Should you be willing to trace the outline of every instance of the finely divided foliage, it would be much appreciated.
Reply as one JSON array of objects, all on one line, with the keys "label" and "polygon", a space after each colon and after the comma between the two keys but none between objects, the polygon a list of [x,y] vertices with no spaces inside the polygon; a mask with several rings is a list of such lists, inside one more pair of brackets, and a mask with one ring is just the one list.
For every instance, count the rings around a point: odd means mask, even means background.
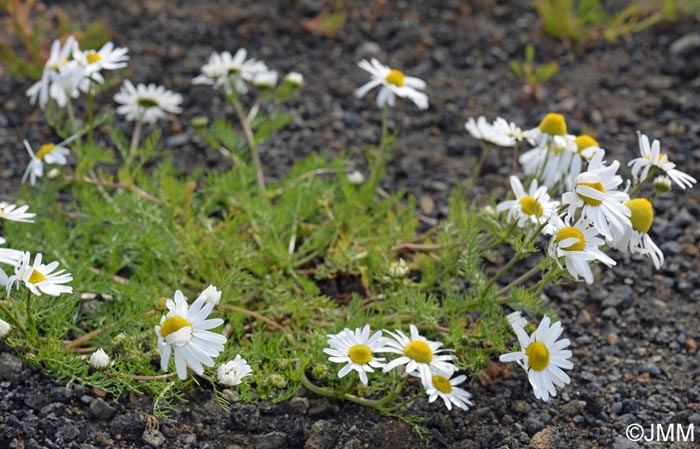
[{"label": "finely divided foliage", "polygon": [[[185,113],[177,88],[124,82],[114,99],[119,107],[94,115],[93,103],[106,84],[108,72],[126,67],[128,50],[109,43],[99,50],[81,50],[74,38],[53,45],[41,79],[26,94],[45,111],[60,143],[24,144],[32,159],[23,178],[33,187],[15,201],[0,203],[3,235],[0,239],[0,284],[5,285],[6,299],[0,302],[0,337],[16,348],[33,348],[31,358],[59,377],[100,387],[117,396],[132,391],[154,395],[154,414],[166,413],[194,378],[207,380],[224,407],[231,393],[245,400],[289,398],[303,387],[312,393],[356,402],[390,414],[400,414],[403,406],[416,399],[466,410],[473,405],[470,393],[459,385],[503,351],[514,334],[520,347],[499,357],[504,362],[516,361],[525,369],[536,398],[547,401],[570,382],[571,352],[561,324],[544,315],[532,334],[523,311],[542,316],[541,291],[567,278],[594,284],[593,263],[615,266],[610,249],[648,257],[659,269],[664,256],[651,238],[654,199],[671,189],[671,181],[686,189],[697,181],[676,168],[658,142],[639,135],[641,157],[631,161],[633,179],[625,181],[598,142],[588,135],[572,136],[562,114],[548,113],[538,126],[525,131],[505,119],[469,119],[464,128],[484,145],[482,158],[475,165],[467,189],[479,182],[480,167],[492,145],[508,147],[513,160],[512,193],[479,209],[459,187],[451,196],[448,218],[421,232],[413,198],[385,192],[379,188],[398,132],[387,125],[398,96],[425,110],[429,106],[426,83],[374,59],[358,63],[372,78],[354,93],[361,98],[378,86],[376,102],[384,110],[381,141],[368,151],[368,172],[360,172],[350,160],[313,155],[296,163],[283,178],[270,183],[260,162],[259,145],[290,120],[282,105],[295,99],[304,83],[303,75],[293,72],[282,77],[242,49],[213,53],[193,82],[195,95],[221,94],[232,105],[235,117],[193,119],[192,124],[206,142],[232,160],[231,167],[183,175],[174,168],[171,155],[159,144],[159,125],[173,114]],[[87,116],[77,120],[72,103],[86,96]],[[649,182],[659,169],[668,177]],[[507,254],[507,264],[492,263]],[[52,167],[44,181],[44,163]]]}]

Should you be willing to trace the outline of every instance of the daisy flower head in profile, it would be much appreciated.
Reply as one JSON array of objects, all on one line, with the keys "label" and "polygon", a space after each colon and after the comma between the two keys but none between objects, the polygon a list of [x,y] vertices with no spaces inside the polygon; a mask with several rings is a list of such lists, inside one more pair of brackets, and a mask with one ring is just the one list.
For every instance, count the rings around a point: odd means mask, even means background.
[{"label": "daisy flower head in profile", "polygon": [[481,116],[476,121],[471,117],[465,124],[465,128],[471,136],[479,140],[499,146],[506,147],[514,146],[525,138],[523,132],[514,122],[509,122],[499,116],[492,124],[487,121],[485,117]]},{"label": "daisy flower head in profile", "polygon": [[556,213],[558,202],[551,199],[546,186],[539,186],[537,180],[533,178],[528,192],[525,192],[520,180],[517,176],[510,176],[510,183],[516,198],[499,203],[495,209],[499,212],[508,211],[508,220],[511,221],[517,220],[517,225],[522,228],[528,222],[540,225],[547,223],[552,215]]},{"label": "daisy flower head in profile", "polygon": [[7,220],[19,222],[33,223],[36,215],[35,213],[28,213],[27,211],[29,207],[28,205],[18,206],[4,201],[0,201],[0,218]]},{"label": "daisy flower head in profile", "polygon": [[565,268],[576,281],[581,277],[589,284],[593,283],[593,274],[588,262],[597,260],[609,266],[613,266],[617,263],[598,248],[605,243],[594,227],[584,220],[580,220],[572,226],[567,224],[557,216],[553,216],[551,222],[553,234],[548,246],[548,253],[557,263],[562,268],[561,261],[563,257]]},{"label": "daisy flower head in profile", "polygon": [[302,73],[296,72],[290,72],[284,77],[283,81],[292,85],[296,87],[303,87],[304,85],[304,77]]},{"label": "daisy flower head in profile", "polygon": [[51,143],[42,145],[36,153],[32,149],[27,140],[22,141],[25,147],[30,156],[30,161],[21,180],[24,184],[28,178],[31,186],[35,185],[37,179],[42,177],[44,172],[44,167],[43,163],[61,165],[67,165],[67,156],[70,151],[65,145],[78,136],[73,136],[58,144]]},{"label": "daisy flower head in profile", "polygon": [[446,354],[447,349],[440,349],[443,343],[428,340],[420,334],[416,326],[412,324],[410,326],[410,335],[406,335],[399,330],[392,332],[388,331],[392,338],[388,339],[384,352],[396,353],[401,356],[394,359],[385,366],[384,373],[405,364],[405,373],[410,374],[417,371],[421,379],[425,382],[432,376],[431,370],[439,370],[443,372],[447,372],[455,366],[451,363],[454,357],[450,354]]},{"label": "daisy flower head in profile", "polygon": [[691,187],[697,182],[695,178],[675,168],[676,164],[670,162],[666,153],[662,153],[660,147],[660,142],[657,138],[650,144],[649,138],[638,131],[639,144],[641,157],[632,160],[629,163],[632,175],[636,182],[646,179],[649,172],[652,167],[662,170],[672,180],[683,189],[687,187]]},{"label": "daisy flower head in profile", "polygon": [[152,124],[158,120],[166,117],[167,113],[171,113],[176,114],[182,112],[180,105],[183,100],[182,96],[178,93],[168,90],[163,86],[157,86],[154,84],[145,85],[140,83],[135,87],[129,80],[125,80],[119,92],[114,96],[114,100],[121,105],[117,107],[117,112],[125,116],[126,120]]},{"label": "daisy flower head in profile", "polygon": [[229,386],[235,386],[241,384],[243,379],[252,373],[252,369],[245,359],[238,354],[234,359],[219,366],[217,370],[217,378],[219,383]]},{"label": "daisy flower head in profile", "polygon": [[384,337],[381,329],[370,336],[370,326],[366,325],[353,331],[347,328],[337,334],[328,335],[328,347],[323,349],[324,353],[328,354],[330,362],[347,364],[338,372],[338,377],[342,378],[352,371],[356,371],[359,375],[361,382],[367,386],[368,382],[367,372],[374,372],[374,368],[384,368],[384,358],[375,357],[374,353],[387,351],[385,345],[388,339]]},{"label": "daisy flower head in profile", "polygon": [[528,325],[527,319],[523,316],[521,311],[515,311],[505,316],[511,328],[515,329],[515,327],[524,328]]},{"label": "daisy flower head in profile", "polygon": [[107,353],[101,348],[92,353],[89,359],[89,365],[93,368],[97,370],[102,370],[110,367],[113,363],[111,359]]},{"label": "daisy flower head in profile", "polygon": [[359,62],[358,66],[371,74],[372,79],[355,91],[355,95],[360,98],[364,97],[370,90],[381,85],[377,98],[377,105],[381,108],[395,105],[395,97],[407,98],[414,102],[419,108],[423,110],[428,108],[428,96],[423,92],[419,91],[426,89],[426,83],[422,80],[418,78],[407,76],[401,71],[396,69],[391,69],[372,57],[371,61],[363,60]]},{"label": "daisy flower head in profile", "polygon": [[612,246],[617,249],[626,253],[639,254],[645,255],[651,258],[656,268],[659,269],[663,263],[664,259],[663,253],[660,249],[653,241],[648,233],[651,228],[653,220],[653,210],[652,203],[644,198],[637,198],[629,201],[624,204],[631,210],[630,220],[631,224],[621,233],[614,231],[613,233]]},{"label": "daisy flower head in profile", "polygon": [[69,294],[73,292],[72,286],[65,285],[73,280],[72,275],[64,270],[57,270],[59,263],[56,261],[46,264],[41,263],[43,258],[41,253],[36,254],[33,265],[31,262],[31,256],[29,252],[23,252],[21,258],[15,266],[14,274],[8,278],[6,288],[8,297],[15,283],[22,283],[35,295],[40,297],[42,293],[52,296],[59,296],[65,293]]},{"label": "daisy flower head in profile", "polygon": [[[64,76],[67,72],[72,76],[79,74],[73,68],[77,65],[72,58],[73,51],[78,48],[78,43],[73,36],[69,36],[63,44],[58,40],[54,40],[52,44],[50,55],[43,69],[41,79],[31,86],[26,92],[31,104],[35,104],[38,100],[40,108],[44,109],[48,103],[50,96],[52,83],[59,75],[64,70]],[[64,79],[63,84],[67,81]]]},{"label": "daisy flower head in profile", "polygon": [[205,301],[209,304],[213,304],[214,306],[218,305],[221,299],[222,293],[218,288],[213,285],[210,285],[202,291],[200,295],[205,297]]},{"label": "daisy flower head in profile", "polygon": [[214,367],[214,360],[223,350],[227,338],[209,330],[224,324],[221,318],[208,319],[209,314],[213,311],[214,305],[207,302],[205,297],[201,294],[190,307],[181,291],[177,290],[173,299],[168,299],[166,303],[168,313],[161,318],[160,324],[155,327],[161,359],[161,369],[167,373],[171,354],[174,354],[175,366],[178,377],[182,380],[187,378],[187,365],[197,374],[202,375],[204,371],[203,366]]},{"label": "daisy flower head in profile", "polygon": [[[24,252],[8,248],[0,248],[0,263],[1,263],[15,267],[21,260]],[[3,270],[0,270],[0,286],[7,286],[8,278],[6,274]],[[4,245],[7,241],[2,237],[0,237],[0,245]]]},{"label": "daisy flower head in profile", "polygon": [[538,327],[531,335],[527,334],[523,328],[514,328],[520,345],[521,350],[511,353],[500,355],[500,362],[516,362],[527,371],[529,381],[533,389],[536,398],[546,401],[557,394],[556,387],[563,387],[570,382],[570,378],[563,370],[573,368],[573,363],[569,360],[572,356],[572,351],[564,349],[571,343],[568,339],[558,340],[563,331],[560,321],[550,326],[551,321],[548,316],[544,316]]},{"label": "daisy flower head in profile", "polygon": [[12,329],[11,325],[5,321],[1,319],[0,320],[0,339],[3,339],[8,336]]},{"label": "daisy flower head in profile", "polygon": [[213,52],[210,56],[209,60],[201,69],[201,74],[192,80],[192,84],[199,84],[210,85],[217,89],[222,89],[226,95],[231,95],[234,93],[243,94],[247,93],[248,89],[246,82],[251,82],[257,73],[269,71],[264,62],[254,59],[247,59],[247,49],[240,48],[233,56],[227,50],[221,53]]},{"label": "daisy flower head in profile", "polygon": [[273,89],[277,85],[278,79],[278,75],[277,71],[273,70],[267,70],[265,71],[261,71],[254,74],[252,80],[252,84],[256,87],[260,89]]},{"label": "daisy flower head in profile", "polygon": [[568,216],[573,217],[578,209],[581,209],[581,216],[591,222],[600,234],[604,235],[608,241],[612,239],[611,228],[622,233],[629,224],[630,211],[624,203],[629,200],[629,194],[616,189],[623,183],[622,179],[617,173],[619,166],[619,161],[615,161],[609,166],[602,161],[604,155],[601,151],[594,155],[589,164],[588,171],[579,174],[575,179],[573,191],[567,192],[562,195],[562,203],[568,205]]},{"label": "daisy flower head in profile", "polygon": [[448,410],[452,410],[452,404],[465,411],[473,404],[470,400],[472,395],[468,392],[458,386],[467,379],[466,375],[460,375],[456,377],[452,377],[457,369],[451,365],[447,371],[443,371],[436,369],[432,370],[429,378],[423,380],[423,386],[429,398],[429,402],[434,402],[437,398],[441,398]]},{"label": "daisy flower head in profile", "polygon": [[75,45],[72,55],[74,60],[85,69],[85,82],[81,86],[81,90],[87,90],[91,81],[100,84],[104,82],[104,78],[101,73],[102,70],[115,70],[124,68],[128,65],[127,61],[129,60],[128,49],[124,47],[115,47],[111,41],[106,43],[98,50],[81,50]]}]

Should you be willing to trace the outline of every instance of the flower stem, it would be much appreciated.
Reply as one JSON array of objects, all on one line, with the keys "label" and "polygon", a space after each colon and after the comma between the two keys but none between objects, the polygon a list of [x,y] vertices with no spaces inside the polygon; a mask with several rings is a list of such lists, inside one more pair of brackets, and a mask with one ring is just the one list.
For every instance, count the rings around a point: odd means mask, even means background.
[{"label": "flower stem", "polygon": [[535,266],[507,285],[500,290],[498,292],[496,296],[502,296],[506,294],[509,290],[521,284],[533,276],[541,271],[544,267],[545,258],[541,261]]},{"label": "flower stem", "polygon": [[0,310],[2,310],[6,314],[8,318],[22,333],[22,334],[26,335],[27,333],[26,329],[14,315],[7,307],[4,303],[5,302],[0,302]]},{"label": "flower stem", "polygon": [[88,145],[92,145],[93,141],[94,121],[94,97],[95,95],[92,82],[91,80],[87,95],[87,112],[88,128],[87,141]]},{"label": "flower stem", "polygon": [[521,252],[516,252],[510,260],[490,279],[484,287],[481,296],[483,300],[487,296],[490,289],[496,282],[499,279],[517,263],[522,257]]},{"label": "flower stem", "polygon": [[70,98],[67,99],[66,107],[69,119],[70,131],[71,135],[72,134],[76,132],[76,122],[74,110],[72,104],[72,102]]},{"label": "flower stem", "polygon": [[633,187],[629,193],[630,198],[631,198],[639,191],[643,184],[644,184],[656,174],[657,168],[656,166],[652,166],[649,172],[645,178]]},{"label": "flower stem", "polygon": [[137,119],[130,145],[128,157],[128,161],[130,162],[134,159],[139,143],[141,135],[142,129],[142,122]]},{"label": "flower stem", "polygon": [[31,291],[27,290],[26,303],[26,307],[27,321],[29,324],[33,326],[34,322],[33,317],[31,313]]},{"label": "flower stem", "polygon": [[265,181],[260,158],[258,150],[258,146],[253,133],[251,125],[251,120],[245,113],[239,100],[237,98],[232,100],[233,105],[242,127],[250,149],[256,172],[256,176],[258,185],[263,192],[265,191]]}]

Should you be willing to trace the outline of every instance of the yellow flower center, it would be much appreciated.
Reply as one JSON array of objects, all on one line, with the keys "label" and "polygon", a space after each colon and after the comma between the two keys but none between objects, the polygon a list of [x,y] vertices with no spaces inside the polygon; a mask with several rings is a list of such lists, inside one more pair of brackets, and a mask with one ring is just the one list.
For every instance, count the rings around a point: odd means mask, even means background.
[{"label": "yellow flower center", "polygon": [[657,157],[657,160],[654,162],[651,161],[651,156],[650,154],[644,155],[645,159],[653,163],[661,163],[665,156],[665,154],[659,153]]},{"label": "yellow flower center", "polygon": [[432,383],[435,388],[439,391],[443,393],[448,394],[452,392],[452,386],[450,382],[446,377],[439,375],[432,375]]},{"label": "yellow flower center", "polygon": [[165,319],[161,326],[161,334],[163,338],[164,338],[171,334],[176,332],[185,327],[191,327],[191,323],[183,317],[179,316],[173,316]]},{"label": "yellow flower center", "polygon": [[523,212],[527,215],[538,217],[542,216],[543,212],[543,208],[540,202],[535,198],[531,196],[524,196],[518,201],[521,206]]},{"label": "yellow flower center", "polygon": [[100,61],[102,58],[97,52],[93,51],[89,51],[88,53],[87,51],[86,57],[88,64],[93,64]]},{"label": "yellow flower center", "polygon": [[350,348],[348,352],[348,356],[352,362],[360,365],[364,365],[368,363],[373,359],[372,355],[371,350],[367,345],[361,344],[355,344]]},{"label": "yellow flower center", "polygon": [[44,275],[40,272],[35,269],[32,269],[32,272],[28,280],[29,283],[33,284],[37,284],[43,281],[47,280],[46,276]]},{"label": "yellow flower center", "polygon": [[567,135],[567,127],[565,119],[563,115],[554,113],[548,113],[544,118],[539,125],[540,131],[546,134],[551,135]]},{"label": "yellow flower center", "polygon": [[431,349],[427,343],[423,341],[419,340],[414,340],[405,346],[404,351],[403,350],[404,355],[420,363],[430,363],[432,360],[433,354]]},{"label": "yellow flower center", "polygon": [[577,148],[579,154],[584,150],[590,147],[599,147],[599,143],[595,139],[588,135],[584,135],[576,136],[575,141]]},{"label": "yellow flower center", "polygon": [[625,206],[629,208],[631,212],[630,220],[632,224],[633,229],[638,232],[647,233],[651,227],[653,220],[653,210],[651,202],[643,198],[638,198],[625,202]]},{"label": "yellow flower center", "polygon": [[398,87],[403,87],[405,82],[405,77],[404,73],[393,68],[385,78],[387,82],[394,85]]},{"label": "yellow flower center", "polygon": [[565,227],[558,231],[556,238],[557,243],[563,240],[571,238],[577,238],[578,242],[572,244],[567,247],[562,248],[563,250],[570,251],[580,251],[584,250],[585,246],[585,238],[583,233],[578,229],[574,227],[568,226],[570,227]]},{"label": "yellow flower center", "polygon": [[52,143],[48,144],[46,144],[41,146],[39,150],[36,154],[37,159],[42,159],[48,154],[55,149],[56,145]]},{"label": "yellow flower center", "polygon": [[[602,193],[605,193],[605,188],[601,181],[594,183],[577,183],[577,186],[586,186],[597,190]],[[602,200],[595,199],[579,193],[576,194],[588,205],[597,206],[602,204]]]},{"label": "yellow flower center", "polygon": [[541,342],[537,341],[529,344],[525,351],[528,358],[528,363],[529,367],[537,371],[542,371],[547,367],[550,361],[550,353],[546,345]]},{"label": "yellow flower center", "polygon": [[159,104],[156,100],[149,98],[140,98],[137,100],[137,104],[145,109],[146,109],[159,106]]}]

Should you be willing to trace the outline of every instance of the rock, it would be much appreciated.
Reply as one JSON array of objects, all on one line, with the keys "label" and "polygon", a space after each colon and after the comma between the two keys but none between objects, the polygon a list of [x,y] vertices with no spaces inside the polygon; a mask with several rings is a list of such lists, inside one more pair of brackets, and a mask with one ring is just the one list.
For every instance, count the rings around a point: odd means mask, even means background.
[{"label": "rock", "polygon": [[307,398],[303,397],[295,396],[289,400],[289,412],[293,414],[302,415],[306,414],[309,408],[309,402]]},{"label": "rock", "polygon": [[231,410],[231,422],[234,430],[243,430],[253,432],[257,431],[260,427],[260,412],[257,407],[251,404],[236,404]]},{"label": "rock", "polygon": [[624,436],[619,435],[614,438],[613,443],[613,449],[638,449],[642,447],[638,444],[630,440]]},{"label": "rock", "polygon": [[9,381],[19,379],[23,366],[22,360],[14,354],[4,352],[0,354],[0,381]]},{"label": "rock", "polygon": [[77,438],[80,434],[80,430],[72,424],[65,424],[58,429],[56,433],[56,437],[60,440],[65,441],[71,441]]},{"label": "rock", "polygon": [[429,216],[432,215],[435,209],[435,202],[430,196],[426,195],[421,195],[418,202],[421,210],[424,214]]},{"label": "rock", "polygon": [[163,445],[166,440],[163,434],[159,430],[155,429],[147,428],[143,433],[141,438],[143,442],[153,447],[159,447]]},{"label": "rock", "polygon": [[55,416],[62,416],[66,408],[65,404],[59,402],[55,402],[47,405],[42,408],[39,413],[40,416],[47,416],[51,414]]},{"label": "rock", "polygon": [[140,418],[138,414],[132,413],[133,414],[119,415],[113,419],[110,424],[110,430],[115,439],[121,439],[129,441],[137,441],[141,439],[146,426],[146,422]]},{"label": "rock", "polygon": [[696,340],[692,338],[688,338],[686,341],[686,348],[689,352],[693,352],[696,351],[697,347],[697,342]]},{"label": "rock", "polygon": [[255,446],[256,449],[280,449],[286,447],[287,435],[282,432],[275,431],[259,436],[256,441]]},{"label": "rock", "polygon": [[686,55],[692,53],[696,51],[700,51],[700,33],[690,33],[683,36],[675,41],[670,45],[669,49],[672,54],[679,55]]},{"label": "rock", "polygon": [[308,411],[308,415],[313,418],[316,417],[321,417],[330,416],[334,412],[334,408],[330,401],[324,399],[320,399],[310,406]]},{"label": "rock", "polygon": [[374,57],[379,57],[382,52],[381,46],[375,42],[369,41],[365,41],[358,47],[355,53],[356,59],[362,59]]},{"label": "rock", "polygon": [[332,422],[327,420],[318,420],[311,427],[308,438],[304,446],[304,449],[330,449],[334,447],[337,438],[337,434],[333,430]]},{"label": "rock", "polygon": [[116,412],[116,409],[100,398],[95,398],[97,399],[92,400],[89,407],[91,413],[96,419],[100,420],[104,420],[112,418]]},{"label": "rock", "polygon": [[560,411],[564,414],[570,416],[574,416],[580,414],[585,409],[586,405],[585,401],[578,400],[574,400],[567,403],[560,407]]},{"label": "rock", "polygon": [[608,334],[606,338],[606,343],[609,345],[616,345],[619,341],[619,337],[616,333],[612,333],[612,332]]},{"label": "rock", "polygon": [[622,402],[618,402],[620,401],[613,403],[610,408],[610,412],[615,414],[619,416],[623,409],[623,405]]},{"label": "rock", "polygon": [[556,433],[553,427],[548,427],[540,431],[535,434],[530,441],[529,447],[533,449],[548,449],[552,447],[554,438]]},{"label": "rock", "polygon": [[544,423],[540,420],[536,418],[527,418],[524,423],[525,429],[528,435],[533,436],[544,428]]},{"label": "rock", "polygon": [[659,376],[661,374],[661,370],[656,364],[652,363],[643,363],[640,367],[639,372],[642,373],[648,373],[655,376]]},{"label": "rock", "polygon": [[73,396],[73,392],[71,389],[64,387],[58,387],[51,390],[51,395],[54,400],[58,402],[68,402]]}]

